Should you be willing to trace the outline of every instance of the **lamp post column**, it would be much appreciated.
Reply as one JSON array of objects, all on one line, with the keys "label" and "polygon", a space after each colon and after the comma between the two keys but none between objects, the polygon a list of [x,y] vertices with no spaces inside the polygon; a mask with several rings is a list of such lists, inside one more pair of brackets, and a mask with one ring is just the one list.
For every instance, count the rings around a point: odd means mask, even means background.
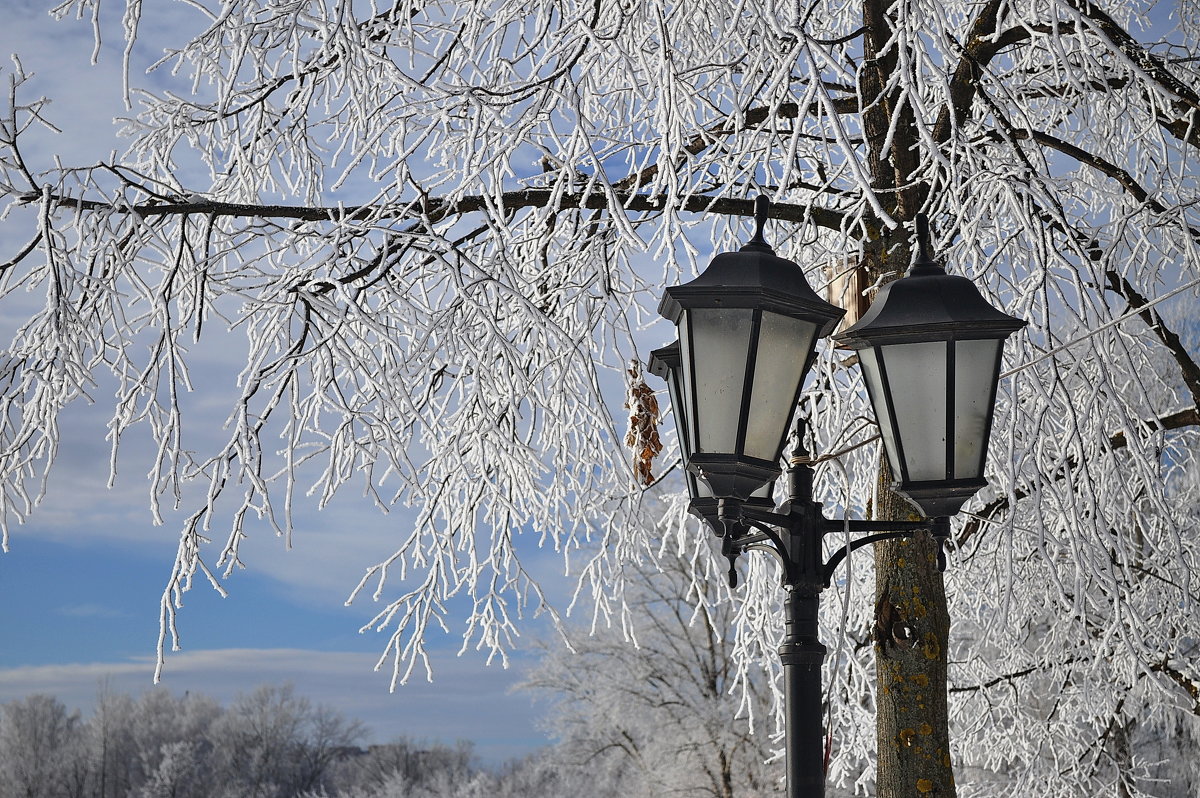
[{"label": "lamp post column", "polygon": [[786,781],[788,798],[823,798],[825,794],[825,737],[823,727],[823,701],[822,668],[827,649],[819,640],[819,605],[825,579],[822,546],[826,523],[820,505],[812,500],[813,470],[802,442],[805,426],[801,423],[787,473],[788,494],[785,509],[793,521],[783,541],[786,554],[786,595],[784,603],[784,637],[779,650],[783,671],[785,702],[785,723]]},{"label": "lamp post column", "polygon": [[819,594],[803,584],[788,588],[785,604],[785,635],[779,651],[783,669],[785,699],[785,723],[786,785],[788,798],[823,798],[825,794],[825,764],[822,716],[822,665],[827,650],[818,638]]}]

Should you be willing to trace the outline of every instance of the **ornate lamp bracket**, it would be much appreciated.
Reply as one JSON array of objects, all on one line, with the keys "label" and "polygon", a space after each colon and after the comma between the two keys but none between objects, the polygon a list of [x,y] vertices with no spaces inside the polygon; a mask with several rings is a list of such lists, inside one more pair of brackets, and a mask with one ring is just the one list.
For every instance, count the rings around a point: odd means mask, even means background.
[{"label": "ornate lamp bracket", "polygon": [[[738,583],[736,560],[744,551],[767,551],[779,560],[783,585],[811,596],[830,586],[835,569],[854,551],[866,545],[890,539],[911,538],[920,530],[928,528],[938,545],[938,570],[944,571],[947,564],[944,545],[949,536],[949,519],[944,517],[912,521],[888,521],[824,518],[821,503],[812,501],[812,468],[805,458],[793,458],[788,474],[791,493],[781,508],[784,512],[766,510],[730,499],[721,499],[718,504],[718,519],[721,526],[722,553],[729,561],[729,585],[735,589]],[[851,532],[868,533],[833,551],[827,560],[823,558],[823,536],[844,530],[848,526]]]}]

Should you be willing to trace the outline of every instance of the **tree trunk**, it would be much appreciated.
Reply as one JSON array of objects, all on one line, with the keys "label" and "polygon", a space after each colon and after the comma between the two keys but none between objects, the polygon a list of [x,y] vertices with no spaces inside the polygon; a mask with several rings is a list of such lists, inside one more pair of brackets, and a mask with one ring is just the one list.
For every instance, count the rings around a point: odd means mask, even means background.
[{"label": "tree trunk", "polygon": [[[947,691],[947,652],[949,617],[942,575],[937,568],[937,545],[924,530],[911,540],[888,541],[875,546],[876,572],[875,650],[877,674],[877,798],[898,798],[910,796],[952,796],[956,795],[949,746]],[[876,518],[898,520],[918,519],[904,500],[887,490],[885,481]],[[886,464],[880,474],[888,479]]]},{"label": "tree trunk", "polygon": [[[877,722],[877,798],[905,798],[928,795],[951,798],[956,795],[949,746],[947,687],[947,652],[949,617],[942,575],[937,568],[937,546],[926,531],[909,540],[889,541],[875,545],[876,585],[875,635]],[[866,246],[862,265],[868,286],[890,272],[894,280],[911,264],[911,224],[928,196],[929,186],[911,178],[918,170],[919,135],[911,106],[901,95],[901,83],[888,84],[888,79],[901,65],[894,36],[895,0],[863,0],[865,61],[859,84],[863,97],[863,123],[873,187],[882,206],[902,227],[889,233],[879,219]],[[891,480],[886,460],[881,458],[879,500],[873,514],[877,520],[919,520],[910,504],[889,490]]]}]

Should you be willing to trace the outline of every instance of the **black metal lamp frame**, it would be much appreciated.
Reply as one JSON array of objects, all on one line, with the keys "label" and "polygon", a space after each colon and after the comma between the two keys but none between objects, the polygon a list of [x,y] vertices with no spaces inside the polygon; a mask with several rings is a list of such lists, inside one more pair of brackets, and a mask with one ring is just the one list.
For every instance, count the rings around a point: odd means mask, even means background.
[{"label": "black metal lamp frame", "polygon": [[[929,529],[938,546],[938,568],[945,571],[944,543],[949,538],[949,518],[943,517],[914,521],[835,520],[824,517],[821,503],[812,500],[813,468],[805,450],[794,451],[787,474],[787,498],[772,512],[731,499],[719,499],[715,530],[722,541],[722,553],[730,562],[730,587],[737,587],[736,559],[747,550],[765,550],[777,556],[782,566],[782,582],[787,591],[784,612],[785,633],[779,652],[783,669],[785,704],[786,795],[790,798],[824,798],[826,759],[822,714],[823,690],[821,669],[827,650],[820,640],[818,622],[820,593],[830,585],[835,568],[857,548],[884,540],[913,537],[921,529]],[[848,526],[852,532],[871,532],[835,550],[825,560],[823,536],[843,530]]]},{"label": "black metal lamp frame", "polygon": [[[968,279],[949,275],[931,258],[927,219],[918,216],[919,255],[906,277],[885,285],[862,320],[833,339],[852,349],[873,349],[879,364],[879,382],[886,408],[891,438],[884,441],[899,480],[893,487],[931,517],[920,521],[830,520],[824,516],[821,503],[813,501],[813,462],[802,448],[793,453],[787,473],[787,496],[778,508],[753,498],[755,489],[779,475],[778,462],[749,457],[744,450],[755,354],[744,375],[738,443],[732,452],[688,452],[699,414],[696,394],[675,403],[693,403],[679,418],[685,465],[691,472],[690,489],[704,479],[715,497],[693,497],[689,510],[704,519],[722,541],[722,555],[728,558],[730,587],[737,585],[736,559],[747,550],[765,550],[779,557],[785,589],[785,634],[780,650],[785,685],[786,781],[788,798],[822,798],[824,793],[826,761],[822,717],[822,664],[827,650],[818,638],[819,593],[830,585],[834,571],[853,551],[873,542],[910,537],[926,528],[938,545],[938,569],[946,570],[944,545],[949,536],[949,517],[985,484],[981,474],[956,477],[954,444],[958,421],[954,409],[958,342],[979,339],[1001,342],[1026,323],[991,306]],[[700,276],[684,285],[667,288],[658,311],[679,327],[685,311],[723,307],[778,313],[816,326],[816,339],[828,334],[843,312],[815,295],[797,264],[774,255],[762,236],[769,209],[765,197],[756,199],[756,237],[736,253],[720,253]],[[882,348],[906,343],[939,343],[946,346],[945,480],[911,480]],[[653,372],[674,381],[678,394],[680,375],[674,371],[681,355],[662,348],[651,365]],[[847,529],[861,535],[825,556],[824,535]],[[984,465],[991,412],[982,429],[980,466]],[[990,389],[994,400],[999,371],[999,347]],[[694,362],[683,369],[694,374]]]}]

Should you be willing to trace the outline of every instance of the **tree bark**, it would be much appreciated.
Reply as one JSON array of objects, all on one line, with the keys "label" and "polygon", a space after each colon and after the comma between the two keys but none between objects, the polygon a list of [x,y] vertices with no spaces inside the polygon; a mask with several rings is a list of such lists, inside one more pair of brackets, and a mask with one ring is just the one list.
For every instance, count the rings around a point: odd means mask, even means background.
[{"label": "tree bark", "polygon": [[[913,538],[875,544],[876,586],[875,635],[877,723],[877,798],[906,798],[926,795],[953,798],[956,794],[949,743],[947,683],[949,616],[942,574],[937,570],[937,546],[926,531]],[[880,222],[875,239],[868,241],[862,267],[869,285],[888,273],[897,278],[911,265],[911,224],[926,202],[930,186],[911,177],[918,171],[919,135],[910,105],[901,97],[901,83],[888,81],[900,63],[893,26],[893,0],[863,0],[866,60],[860,73],[864,107],[862,116],[873,188],[882,206],[902,227],[888,233]],[[879,520],[920,520],[911,505],[890,490],[891,479],[885,458],[880,460],[878,497],[873,516]],[[994,26],[995,3],[987,5],[976,28]]]},{"label": "tree bark", "polygon": [[[956,795],[949,744],[947,686],[947,652],[950,622],[942,574],[937,569],[937,546],[928,532],[921,531],[914,539],[883,542],[875,546],[876,575],[875,650],[877,674],[877,797],[896,798],[903,796],[952,796]],[[917,520],[909,504],[886,488],[889,477],[885,463],[881,467],[880,505],[874,515],[881,520]]]}]

